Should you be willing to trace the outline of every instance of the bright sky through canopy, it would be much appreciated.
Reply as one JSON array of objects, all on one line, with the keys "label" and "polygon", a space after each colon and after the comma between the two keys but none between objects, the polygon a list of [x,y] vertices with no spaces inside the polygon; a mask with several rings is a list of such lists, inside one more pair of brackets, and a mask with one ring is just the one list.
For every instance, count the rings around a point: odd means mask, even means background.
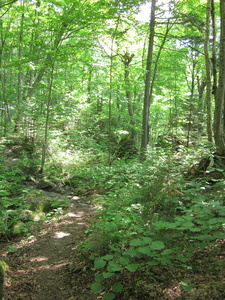
[{"label": "bright sky through canopy", "polygon": [[149,22],[150,14],[150,8],[151,4],[149,1],[148,3],[141,5],[140,11],[137,16],[138,17],[136,17],[138,21],[145,22],[143,23]]},{"label": "bright sky through canopy", "polygon": [[[141,22],[146,23],[148,23],[150,19],[151,7],[151,3],[150,1],[145,4],[142,4],[140,7],[140,12],[137,14],[136,19]],[[162,0],[161,0],[157,2],[159,7],[164,10],[164,18],[169,18],[171,17],[171,13],[169,8],[169,4],[168,1]]]}]

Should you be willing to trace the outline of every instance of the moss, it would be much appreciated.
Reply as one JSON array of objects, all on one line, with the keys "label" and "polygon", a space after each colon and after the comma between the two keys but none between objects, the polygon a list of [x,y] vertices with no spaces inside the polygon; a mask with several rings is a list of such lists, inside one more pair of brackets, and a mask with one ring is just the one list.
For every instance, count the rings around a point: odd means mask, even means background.
[{"label": "moss", "polygon": [[0,264],[0,300],[4,299],[3,298],[3,290],[4,276],[3,266],[1,265],[1,261]]},{"label": "moss", "polygon": [[8,267],[7,263],[0,259],[0,300],[3,300],[3,295],[4,279],[4,271],[8,270],[9,269],[9,265]]}]

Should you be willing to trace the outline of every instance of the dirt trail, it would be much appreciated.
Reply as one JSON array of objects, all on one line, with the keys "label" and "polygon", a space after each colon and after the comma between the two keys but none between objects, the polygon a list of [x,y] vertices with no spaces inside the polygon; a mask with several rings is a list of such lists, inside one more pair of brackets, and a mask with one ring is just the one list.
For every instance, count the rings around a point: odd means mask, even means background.
[{"label": "dirt trail", "polygon": [[[94,207],[84,202],[75,202],[66,210],[64,215],[58,220],[43,224],[42,233],[38,233],[28,240],[20,242],[14,245],[18,250],[14,252],[6,252],[2,253],[4,259],[11,269],[6,273],[5,284],[4,300],[70,300],[74,299],[81,300],[94,299],[90,292],[90,284],[93,280],[90,267],[85,266],[81,259],[77,255],[77,246],[79,242],[85,238],[85,231],[89,226],[89,219],[94,216],[93,209]],[[71,262],[75,263],[75,268],[71,268]]]}]

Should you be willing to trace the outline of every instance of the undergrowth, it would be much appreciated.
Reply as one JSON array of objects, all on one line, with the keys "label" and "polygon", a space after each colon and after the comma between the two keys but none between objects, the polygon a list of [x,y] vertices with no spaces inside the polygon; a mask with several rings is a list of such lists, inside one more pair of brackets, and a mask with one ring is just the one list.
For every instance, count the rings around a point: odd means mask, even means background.
[{"label": "undergrowth", "polygon": [[[62,214],[61,210],[69,204],[65,196],[65,201],[60,201],[49,199],[47,204],[46,197],[41,197],[45,200],[37,202],[37,199],[40,199],[41,195],[33,193],[33,187],[26,184],[27,180],[27,173],[23,171],[25,166],[27,171],[32,166],[34,167],[35,163],[33,159],[28,157],[25,152],[14,153],[10,150],[10,154],[6,155],[2,153],[0,155],[0,239],[9,239],[16,235],[29,235],[33,228],[46,219],[50,219],[57,215]],[[44,212],[44,207],[48,206],[48,210]]]},{"label": "undergrowth", "polygon": [[[95,275],[91,288],[93,292],[105,299],[127,299],[132,295],[136,299],[148,299],[152,292],[147,282],[160,280],[164,270],[168,273],[179,268],[181,289],[187,292],[194,290],[194,284],[186,274],[197,271],[195,256],[205,252],[210,256],[214,257],[213,264],[216,271],[221,269],[220,261],[216,259],[221,243],[225,238],[224,230],[225,222],[225,198],[220,191],[224,189],[224,180],[219,180],[212,186],[202,178],[197,180],[182,176],[196,153],[201,157],[208,149],[204,149],[191,153],[184,149],[178,153],[165,152],[159,149],[149,152],[144,162],[137,158],[127,159],[115,159],[111,165],[107,164],[106,154],[90,148],[81,149],[74,141],[70,144],[66,141],[60,145],[58,140],[53,140],[49,152],[55,154],[49,156],[46,164],[45,173],[47,177],[53,180],[59,178],[63,184],[72,186],[77,195],[85,196],[90,195],[96,196],[98,207],[96,211],[96,218],[88,231],[88,239],[79,245],[83,252],[88,254],[93,264]],[[2,155],[0,162],[1,171],[0,178],[1,187],[0,192],[0,234],[9,237],[12,232],[13,224],[20,221],[25,212],[30,210],[30,203],[27,196],[28,190],[21,184],[25,176],[21,169],[14,163],[12,168],[5,163],[5,157]],[[51,218],[53,213],[60,214],[62,202],[52,202],[54,211],[47,212],[46,217]],[[28,166],[31,162],[29,157],[23,156],[18,163]],[[26,222],[22,229],[25,234],[30,223]],[[156,275],[156,269],[163,271]]]},{"label": "undergrowth", "polygon": [[[81,244],[81,248],[89,253],[94,265],[95,278],[91,288],[93,292],[102,295],[103,299],[125,299],[129,294],[124,274],[131,273],[130,277],[133,281],[133,288],[138,285],[140,273],[144,276],[154,276],[154,267],[170,269],[182,268],[189,271],[194,268],[192,260],[195,254],[202,251],[219,251],[218,242],[224,239],[225,213],[224,198],[219,191],[225,186],[223,180],[219,181],[213,188],[206,182],[186,179],[174,172],[171,158],[163,157],[159,160],[157,155],[152,154],[143,164],[137,161],[116,161],[114,165],[103,170],[97,170],[96,175],[105,193],[102,205],[96,212],[98,216],[89,230],[89,239]],[[192,290],[194,284],[184,277],[181,286],[184,291]],[[220,268],[218,259],[214,265]]]}]

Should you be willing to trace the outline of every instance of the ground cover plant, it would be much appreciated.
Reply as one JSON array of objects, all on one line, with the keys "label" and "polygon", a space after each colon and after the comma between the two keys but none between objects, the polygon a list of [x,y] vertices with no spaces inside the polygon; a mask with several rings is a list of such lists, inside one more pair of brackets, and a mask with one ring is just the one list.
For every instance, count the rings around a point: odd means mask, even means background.
[{"label": "ground cover plant", "polygon": [[[178,270],[184,274],[180,278],[180,288],[187,293],[194,289],[194,283],[190,280],[190,276],[185,277],[185,271],[195,273],[195,257],[204,253],[208,257],[216,257],[223,246],[220,242],[224,240],[225,213],[224,198],[222,191],[224,187],[224,180],[220,180],[216,185],[212,186],[206,181],[174,176],[172,172],[168,172],[171,159],[166,155],[159,160],[154,161],[154,155],[143,164],[134,161],[124,164],[119,161],[111,168],[111,177],[105,182],[106,192],[101,208],[97,212],[98,217],[89,231],[90,238],[82,244],[82,248],[91,251],[91,256],[96,274],[95,279],[91,287],[92,291],[101,294],[104,299],[121,299],[133,295],[134,299],[140,294],[140,278],[154,278],[156,269]],[[222,270],[220,260],[215,258],[214,263],[215,269]],[[133,288],[129,295],[130,284],[126,282],[127,277],[132,281]],[[221,297],[215,295],[215,300]]]},{"label": "ground cover plant", "polygon": [[[88,287],[95,297],[101,299],[148,299],[152,297],[158,299],[169,299],[173,294],[182,299],[198,299],[202,293],[219,300],[223,294],[224,283],[222,279],[223,270],[222,266],[223,260],[225,212],[223,189],[224,189],[224,178],[214,179],[208,170],[195,177],[189,171],[192,165],[210,155],[211,147],[198,147],[194,150],[183,147],[178,153],[172,149],[153,148],[147,153],[144,161],[137,156],[132,158],[115,158],[111,164],[106,163],[105,154],[101,155],[88,147],[82,149],[66,143],[53,143],[51,150],[55,155],[46,162],[45,182],[50,189],[47,193],[43,190],[33,189],[32,185],[38,186],[41,181],[37,172],[35,181],[29,181],[21,175],[21,169],[24,165],[22,155],[22,163],[16,159],[13,168],[4,166],[13,160],[2,159],[2,200],[3,205],[1,227],[2,236],[12,239],[14,234],[29,235],[35,224],[60,216],[68,205],[67,199],[61,199],[62,191],[67,190],[69,194],[73,191],[78,197],[90,199],[91,203],[96,206],[95,217],[79,247],[79,255],[71,258],[70,269],[73,274],[77,268],[76,264],[80,259],[85,277],[85,270],[91,269],[92,279]],[[49,199],[47,209],[43,209],[49,191],[54,197]],[[31,206],[35,208],[34,218],[30,219]],[[13,234],[12,229],[15,223],[19,225]],[[60,198],[54,191],[60,191]],[[196,280],[200,276],[202,284]],[[68,152],[63,152],[65,148],[69,148]],[[30,166],[27,158],[26,167]],[[207,289],[206,282],[210,282]],[[213,173],[215,168],[211,166]],[[47,188],[41,184],[40,187]]]},{"label": "ground cover plant", "polygon": [[29,177],[32,176],[38,180],[37,167],[36,163],[34,158],[29,156],[19,140],[15,142],[15,137],[6,141],[3,140],[2,151],[0,155],[0,235],[0,240],[10,239],[15,235],[29,235],[33,227],[37,226],[47,218],[59,214],[61,209],[68,206],[68,199],[66,197],[60,199],[57,195],[53,199],[45,195],[44,191],[37,188],[36,189],[34,183]]}]

